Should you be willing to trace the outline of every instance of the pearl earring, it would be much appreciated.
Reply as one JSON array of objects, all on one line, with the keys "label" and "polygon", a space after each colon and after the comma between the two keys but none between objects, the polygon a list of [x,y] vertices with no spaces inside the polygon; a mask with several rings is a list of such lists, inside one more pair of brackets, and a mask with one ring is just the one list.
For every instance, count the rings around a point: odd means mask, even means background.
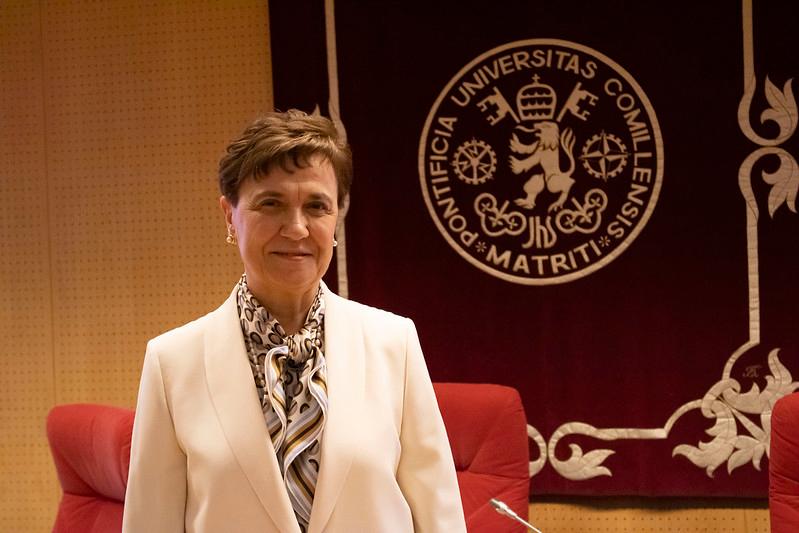
[{"label": "pearl earring", "polygon": [[232,226],[229,225],[227,228],[227,235],[225,241],[229,244],[233,245],[237,244],[236,238],[232,231]]}]

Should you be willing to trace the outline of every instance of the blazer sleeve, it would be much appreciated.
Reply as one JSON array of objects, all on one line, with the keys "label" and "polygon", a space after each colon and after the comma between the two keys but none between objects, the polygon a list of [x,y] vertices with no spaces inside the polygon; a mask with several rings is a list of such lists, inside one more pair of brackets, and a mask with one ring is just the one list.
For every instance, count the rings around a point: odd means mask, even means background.
[{"label": "blazer sleeve", "polygon": [[397,475],[399,485],[411,509],[415,533],[435,532],[467,532],[453,459],[446,432],[423,356],[417,333],[413,322],[408,320],[406,343],[406,366],[400,440],[401,452]]},{"label": "blazer sleeve", "polygon": [[187,482],[186,457],[178,442],[168,403],[159,355],[151,342],[148,346],[145,356],[132,435],[130,467],[125,501],[122,533],[173,533],[185,531],[186,486]]}]

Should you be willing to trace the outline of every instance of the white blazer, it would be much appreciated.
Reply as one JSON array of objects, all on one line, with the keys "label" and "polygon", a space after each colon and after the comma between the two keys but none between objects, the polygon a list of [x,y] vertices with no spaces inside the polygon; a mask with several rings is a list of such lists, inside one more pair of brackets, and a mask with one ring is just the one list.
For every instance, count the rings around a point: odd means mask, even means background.
[{"label": "white blazer", "polygon": [[[201,318],[151,340],[147,346],[132,437],[131,458],[124,513],[123,533],[190,532],[203,533],[300,532],[281,476],[274,449],[267,432],[241,332],[234,291],[221,307]],[[452,455],[414,326],[411,320],[340,298],[325,288],[325,346],[329,407],[321,444],[321,463],[308,532],[466,532]]]}]

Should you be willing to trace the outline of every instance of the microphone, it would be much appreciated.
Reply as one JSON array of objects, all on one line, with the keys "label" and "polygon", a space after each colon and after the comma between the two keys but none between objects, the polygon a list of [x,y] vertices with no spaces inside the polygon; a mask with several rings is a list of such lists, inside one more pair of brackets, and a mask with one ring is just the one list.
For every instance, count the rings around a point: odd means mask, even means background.
[{"label": "microphone", "polygon": [[541,531],[521,518],[505,503],[495,498],[491,498],[490,503],[497,513],[516,521],[522,524],[529,529],[537,533],[542,533]]}]

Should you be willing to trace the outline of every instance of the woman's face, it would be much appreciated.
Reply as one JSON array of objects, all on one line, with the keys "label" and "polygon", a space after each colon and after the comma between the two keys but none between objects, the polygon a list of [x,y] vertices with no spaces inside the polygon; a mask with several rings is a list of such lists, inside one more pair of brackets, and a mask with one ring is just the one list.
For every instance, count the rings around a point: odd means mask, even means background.
[{"label": "woman's face", "polygon": [[228,225],[232,227],[244,265],[249,288],[258,299],[302,297],[315,291],[332,258],[334,236],[338,214],[336,176],[330,163],[316,156],[306,168],[295,168],[291,173],[276,165],[266,176],[245,179],[240,185],[238,205],[234,206],[223,196],[220,200]]}]

